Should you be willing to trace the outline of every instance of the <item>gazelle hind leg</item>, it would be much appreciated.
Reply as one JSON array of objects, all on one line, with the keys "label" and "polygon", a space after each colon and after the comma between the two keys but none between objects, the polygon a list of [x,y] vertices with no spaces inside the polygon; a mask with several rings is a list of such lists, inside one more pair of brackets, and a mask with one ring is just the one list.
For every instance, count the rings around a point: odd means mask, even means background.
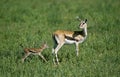
[{"label": "gazelle hind leg", "polygon": [[[55,49],[56,49],[59,43],[59,40],[57,36],[55,36],[57,35],[53,36],[54,46],[52,50],[53,59],[53,63],[56,64],[56,57],[57,57],[55,53]],[[58,62],[58,59],[57,60]]]},{"label": "gazelle hind leg", "polygon": [[52,51],[53,59],[53,63],[56,64],[55,61],[55,55],[54,57],[55,51],[53,47]]},{"label": "gazelle hind leg", "polygon": [[58,55],[57,54],[59,50],[64,44],[64,42],[59,44],[58,43],[57,48],[56,46],[54,53],[55,51],[55,57],[58,64],[59,64]]},{"label": "gazelle hind leg", "polygon": [[[57,61],[57,64],[59,64],[59,61],[58,61],[58,55],[57,54],[60,48],[64,45],[64,36],[58,36],[58,35],[56,35],[54,36],[55,46],[52,52],[54,52],[54,58],[53,58],[54,64],[56,64],[56,61]],[[55,58],[57,58],[55,59]],[[55,60],[57,60],[55,61]]]}]

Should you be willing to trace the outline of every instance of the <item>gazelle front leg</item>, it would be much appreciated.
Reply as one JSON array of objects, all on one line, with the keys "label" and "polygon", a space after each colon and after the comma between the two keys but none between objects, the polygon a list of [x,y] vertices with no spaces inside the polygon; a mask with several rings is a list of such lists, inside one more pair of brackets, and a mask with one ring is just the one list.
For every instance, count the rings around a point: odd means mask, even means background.
[{"label": "gazelle front leg", "polygon": [[[54,51],[56,60],[59,65],[58,54],[57,56],[58,51],[64,44],[64,42],[60,43],[59,43],[55,49]],[[55,63],[54,57],[53,59],[54,63]]]},{"label": "gazelle front leg", "polygon": [[79,51],[79,43],[77,42],[75,43],[76,47],[76,54],[78,57]]}]

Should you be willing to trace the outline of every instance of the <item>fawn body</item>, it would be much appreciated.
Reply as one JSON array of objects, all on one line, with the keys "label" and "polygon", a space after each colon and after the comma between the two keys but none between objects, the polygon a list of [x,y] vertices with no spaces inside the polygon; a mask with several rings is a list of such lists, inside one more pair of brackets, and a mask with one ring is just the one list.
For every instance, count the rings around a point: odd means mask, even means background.
[{"label": "fawn body", "polygon": [[48,48],[48,45],[47,44],[43,44],[40,48],[24,48],[24,52],[25,54],[23,58],[22,57],[22,61],[23,63],[25,59],[31,54],[35,55],[39,55],[46,63],[47,61],[42,54],[42,51],[47,48]]}]

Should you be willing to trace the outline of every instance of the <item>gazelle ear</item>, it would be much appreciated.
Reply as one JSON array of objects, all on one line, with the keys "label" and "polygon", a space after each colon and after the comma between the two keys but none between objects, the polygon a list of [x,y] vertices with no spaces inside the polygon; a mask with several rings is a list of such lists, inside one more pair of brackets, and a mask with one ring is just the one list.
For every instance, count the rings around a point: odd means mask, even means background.
[{"label": "gazelle ear", "polygon": [[85,24],[87,21],[87,19],[85,19]]},{"label": "gazelle ear", "polygon": [[78,21],[82,21],[81,20],[79,16],[76,16],[76,18]]}]

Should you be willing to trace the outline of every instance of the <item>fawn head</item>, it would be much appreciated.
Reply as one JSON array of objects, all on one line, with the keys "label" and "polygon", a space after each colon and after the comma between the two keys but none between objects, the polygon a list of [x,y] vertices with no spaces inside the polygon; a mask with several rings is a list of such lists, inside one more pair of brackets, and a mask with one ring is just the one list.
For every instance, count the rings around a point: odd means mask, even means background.
[{"label": "fawn head", "polygon": [[41,46],[44,48],[48,48],[50,47],[46,44],[48,43],[45,43]]}]

